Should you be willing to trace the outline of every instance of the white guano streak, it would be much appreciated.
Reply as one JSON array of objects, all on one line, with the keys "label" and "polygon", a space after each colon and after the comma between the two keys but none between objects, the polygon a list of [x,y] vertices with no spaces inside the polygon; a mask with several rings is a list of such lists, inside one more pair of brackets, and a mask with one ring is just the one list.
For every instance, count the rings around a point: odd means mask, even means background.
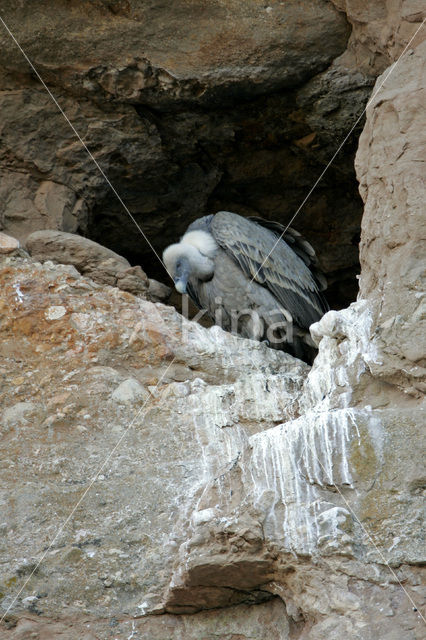
[{"label": "white guano streak", "polygon": [[337,484],[351,486],[352,482],[348,464],[348,446],[354,433],[352,412],[349,408],[326,412],[309,412],[300,418],[266,431],[256,434],[250,438],[252,453],[250,464],[243,469],[245,483],[250,484],[255,506],[265,514],[264,527],[269,538],[274,538],[296,553],[312,553],[317,545],[320,533],[324,534],[324,526],[328,527],[328,536],[336,538],[339,534],[339,518],[321,518],[321,531],[319,517],[329,510],[329,504],[321,501],[319,488]]}]

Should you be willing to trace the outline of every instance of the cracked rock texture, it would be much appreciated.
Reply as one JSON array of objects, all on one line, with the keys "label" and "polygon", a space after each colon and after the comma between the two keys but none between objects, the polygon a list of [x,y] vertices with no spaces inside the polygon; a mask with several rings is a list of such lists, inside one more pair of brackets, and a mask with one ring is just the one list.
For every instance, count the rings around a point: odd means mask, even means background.
[{"label": "cracked rock texture", "polygon": [[[262,216],[285,223],[291,218],[336,148],[336,139],[361,114],[377,72],[374,67],[357,70],[338,64],[351,32],[345,14],[328,1],[314,0],[262,3],[257,0],[175,0],[171,3],[155,0],[89,1],[55,2],[55,12],[47,0],[21,4],[4,0],[1,14],[76,129],[159,254],[184,231],[191,220],[221,209]],[[134,265],[138,263],[149,276],[166,282],[166,274],[94,164],[4,28],[0,29],[0,108],[2,112],[0,158],[0,228],[21,240],[30,232],[46,228],[81,233],[125,256]],[[317,249],[332,286],[330,297],[343,307],[355,298],[359,267],[357,247],[362,209],[352,163],[360,126],[307,203],[297,226]]]},{"label": "cracked rock texture", "polygon": [[[79,271],[74,263],[60,264],[57,255],[30,256],[4,238],[8,253],[0,254],[0,323],[1,487],[0,550],[1,640],[49,639],[230,640],[422,640],[425,630],[423,473],[422,438],[424,431],[424,274],[419,244],[424,240],[425,43],[417,39],[370,103],[356,158],[356,170],[365,210],[362,223],[360,293],[357,301],[341,311],[331,311],[310,329],[320,351],[312,367],[260,344],[184,320],[173,308],[149,300],[146,288],[133,293]],[[10,88],[2,95],[7,113],[23,128],[5,127],[6,135],[28,148],[28,156],[6,152],[11,181],[9,194],[19,214],[8,231],[15,236],[48,227],[58,214],[62,231],[75,231],[103,187],[80,148],[59,125],[54,131],[47,122],[54,109],[30,77],[20,79],[28,87],[19,89],[14,56],[8,63]],[[308,116],[325,122],[322,140],[328,140],[330,120],[318,108],[330,85],[353,89],[354,68],[341,63],[371,52],[370,73],[377,74],[400,53],[421,19],[418,4],[338,2],[354,28],[345,54],[336,47],[330,68],[307,73],[298,97],[315,105]],[[88,92],[74,113],[83,123],[92,112],[90,135],[98,136],[98,155],[106,160],[114,144],[135,159],[139,157],[133,142],[145,126],[130,107],[106,144],[101,123],[118,116],[101,90],[85,84],[90,64],[77,57],[84,51],[86,33],[63,29],[73,48],[78,40],[75,67],[67,67],[54,46],[54,22],[68,15],[65,3],[58,3],[58,13],[46,27],[45,46],[39,48],[43,69],[71,101],[71,90]],[[158,63],[164,52],[155,51],[157,36],[175,48],[181,34],[161,22],[161,4],[102,1],[77,4],[95,16],[108,16],[93,49],[106,50],[112,28],[137,41],[143,8],[157,13],[156,34],[149,43]],[[207,96],[227,96],[233,83],[241,90],[260,78],[275,83],[276,61],[287,66],[290,48],[278,57],[272,29],[270,54],[265,56],[263,72],[248,79],[235,63],[235,49],[216,47],[214,65],[202,57]],[[196,57],[181,56],[178,47],[173,70],[179,81],[163,94],[165,106],[179,86],[183,102],[196,89],[188,66]],[[54,170],[85,184],[87,196],[73,196],[45,175]],[[311,3],[323,10],[318,33],[329,19],[346,42],[345,20],[325,3]],[[101,76],[104,92],[131,91],[134,83],[107,71]],[[247,33],[253,3],[237,3],[241,33]],[[229,87],[215,81],[213,71],[225,58],[229,68]],[[197,3],[181,3],[174,10],[190,10],[194,21],[209,22]],[[294,66],[295,72],[316,66],[312,50]],[[273,1],[262,16],[290,9]],[[17,12],[23,25],[32,16],[22,4]],[[158,83],[146,87],[138,75],[139,91],[158,92]],[[37,193],[37,215],[25,214]],[[27,123],[47,123],[42,136]],[[219,17],[225,3],[211,3]],[[376,91],[388,73],[377,78]],[[306,9],[307,20],[319,15]],[[27,46],[41,46],[28,37]]]},{"label": "cracked rock texture", "polygon": [[31,233],[26,239],[25,247],[33,258],[43,261],[52,260],[59,263],[73,265],[81,274],[86,275],[97,282],[112,285],[129,292],[143,295],[154,301],[163,301],[170,295],[170,288],[165,285],[147,277],[140,266],[131,267],[128,261],[120,255],[89,239],[75,234],[68,233],[61,231],[44,230]]}]

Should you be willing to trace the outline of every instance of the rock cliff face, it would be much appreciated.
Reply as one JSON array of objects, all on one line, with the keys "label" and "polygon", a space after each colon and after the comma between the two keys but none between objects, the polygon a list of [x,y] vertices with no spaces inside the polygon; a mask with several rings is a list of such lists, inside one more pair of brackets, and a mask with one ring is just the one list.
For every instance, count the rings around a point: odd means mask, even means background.
[{"label": "rock cliff face", "polygon": [[[348,30],[344,15],[325,2],[310,2],[300,15],[299,3],[272,2],[259,13],[259,2],[176,3],[166,23],[162,3],[100,2],[78,4],[94,21],[82,32],[80,15],[61,2],[54,17],[20,6],[10,24],[81,127],[97,158],[127,187],[121,194],[149,204],[146,181],[152,175],[151,191],[204,135],[216,162],[228,148],[236,173],[249,176],[256,159],[243,160],[255,141],[259,121],[284,134],[258,167],[256,189],[235,191],[244,203],[258,190],[260,204],[271,196],[260,189],[260,173],[290,149],[282,121],[274,121],[276,107],[299,99],[302,122],[293,173],[297,186],[307,162],[321,163],[331,149],[333,125],[344,135],[362,109],[372,76],[379,74],[357,151],[356,170],[365,207],[362,221],[360,295],[347,309],[330,312],[311,329],[320,351],[312,368],[286,354],[183,319],[173,308],[147,300],[149,285],[142,271],[128,273],[128,263],[114,253],[96,254],[96,262],[57,264],[34,250],[33,257],[5,242],[1,262],[0,329],[2,516],[0,592],[3,616],[0,639],[77,638],[272,640],[395,639],[419,640],[424,637],[424,599],[420,566],[423,561],[421,500],[424,487],[420,441],[423,426],[422,279],[423,164],[426,45],[419,36],[391,73],[384,68],[400,54],[422,18],[417,3],[378,3],[334,2],[354,26],[345,52]],[[34,78],[18,74],[21,61],[13,54],[4,64],[3,166],[7,173],[3,228],[19,238],[41,228],[89,231],[97,220],[116,232],[118,210],[101,179]],[[170,189],[183,208],[175,211],[175,231],[212,203],[223,202],[211,162],[202,175],[188,163],[188,194],[196,184],[191,207],[178,189]],[[353,263],[341,261],[352,214],[347,201],[328,242],[340,284]],[[244,114],[243,94],[259,117],[248,125],[252,142],[235,137],[234,113]],[[170,220],[171,200],[145,208],[146,232]],[[341,165],[337,190],[350,183],[350,151]],[[337,209],[318,219],[318,238]],[[306,130],[319,136],[318,148],[302,137]],[[164,150],[173,138],[175,146],[164,165]],[[137,173],[145,178],[140,192],[135,188]],[[187,133],[175,137],[177,123]]]},{"label": "rock cliff face", "polygon": [[[176,0],[172,4],[155,1],[95,2],[57,2],[53,13],[47,0],[38,0],[29,7],[6,1],[3,17],[144,232],[159,253],[186,229],[187,224],[204,213],[222,209],[261,215],[287,223],[338,146],[338,139],[363,110],[376,74],[375,69],[350,71],[333,63],[345,49],[351,29],[343,13],[324,0],[274,2],[264,5],[255,0],[212,1]],[[68,232],[78,231],[141,265],[149,276],[165,281],[164,271],[98,170],[4,28],[0,30],[1,173],[0,227],[23,240],[30,231],[55,228]],[[333,287],[331,294],[339,306],[346,306],[356,295],[355,273],[360,273],[357,248],[362,208],[352,164],[359,127],[306,205],[297,225],[318,250]]]}]

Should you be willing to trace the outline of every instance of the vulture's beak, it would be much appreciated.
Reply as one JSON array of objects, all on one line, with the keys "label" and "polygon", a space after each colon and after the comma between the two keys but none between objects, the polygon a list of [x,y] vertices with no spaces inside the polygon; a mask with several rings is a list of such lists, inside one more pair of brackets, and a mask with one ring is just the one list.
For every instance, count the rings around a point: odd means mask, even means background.
[{"label": "vulture's beak", "polygon": [[188,258],[182,257],[178,262],[176,266],[174,281],[176,290],[182,294],[186,293],[187,284],[190,274],[190,264]]},{"label": "vulture's beak", "polygon": [[184,280],[180,279],[176,281],[175,282],[175,287],[177,291],[181,294],[185,294],[186,292],[186,288],[187,284]]}]

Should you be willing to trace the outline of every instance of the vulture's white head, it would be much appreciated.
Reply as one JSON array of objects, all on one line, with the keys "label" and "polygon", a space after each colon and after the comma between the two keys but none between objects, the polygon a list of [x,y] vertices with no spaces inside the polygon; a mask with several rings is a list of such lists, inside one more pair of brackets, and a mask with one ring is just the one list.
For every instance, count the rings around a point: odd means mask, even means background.
[{"label": "vulture's white head", "polygon": [[195,230],[187,233],[182,237],[181,241],[166,248],[163,253],[163,261],[169,274],[174,279],[176,290],[182,294],[186,292],[187,283],[190,277],[196,278],[202,281],[207,281],[213,276],[214,268],[214,258],[219,247],[211,234],[205,231],[199,230]]}]

